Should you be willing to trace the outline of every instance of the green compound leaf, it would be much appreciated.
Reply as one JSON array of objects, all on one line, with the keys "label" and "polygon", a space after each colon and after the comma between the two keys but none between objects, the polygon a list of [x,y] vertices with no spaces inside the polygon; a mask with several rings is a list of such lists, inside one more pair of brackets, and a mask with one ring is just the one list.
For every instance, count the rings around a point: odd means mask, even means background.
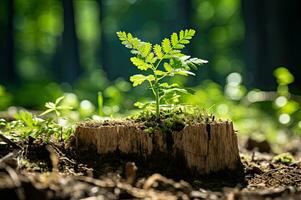
[{"label": "green compound leaf", "polygon": [[156,70],[155,73],[157,76],[162,76],[167,75],[167,72],[162,71],[160,70]]},{"label": "green compound leaf", "polygon": [[144,61],[144,60],[137,57],[133,57],[130,59],[132,63],[136,66],[137,66],[138,69],[142,70],[146,70],[151,68],[153,66],[149,64]]},{"label": "green compound leaf", "polygon": [[196,58],[191,58],[191,56],[189,56],[185,55],[185,56],[180,57],[180,61],[181,61],[183,66],[186,67],[190,68],[197,69],[197,65],[198,67],[199,65],[208,63],[208,61],[202,59]]},{"label": "green compound leaf", "polygon": [[130,81],[132,82],[134,87],[135,87],[142,84],[144,81],[148,81],[150,82],[156,79],[155,78],[153,75],[149,75],[147,76],[140,74],[136,74],[138,75],[134,75],[130,77]]},{"label": "green compound leaf", "polygon": [[171,36],[171,42],[173,47],[177,45],[178,43],[178,37],[177,33],[173,33]]},{"label": "green compound leaf", "polygon": [[155,46],[154,44],[154,52],[158,58],[158,59],[162,59],[164,55],[162,51],[162,49],[160,45],[156,44]]},{"label": "green compound leaf", "polygon": [[118,32],[117,31],[117,35],[118,37],[121,41],[123,45],[127,48],[133,49],[137,48],[140,42],[141,41],[137,38],[133,37],[131,33],[121,32],[122,31]]},{"label": "green compound leaf", "polygon": [[176,69],[175,71],[174,69],[174,74],[179,75],[187,76],[190,75],[196,75],[192,72],[184,69]]},{"label": "green compound leaf", "polygon": [[146,58],[146,62],[149,63],[154,64],[157,60],[157,56],[156,58],[153,52],[151,52]]},{"label": "green compound leaf", "polygon": [[161,43],[163,51],[167,54],[168,53],[172,50],[172,47],[169,39],[165,38],[164,40],[163,38],[162,45]]},{"label": "green compound leaf", "polygon": [[175,83],[171,84],[169,84],[165,82],[165,83],[160,84],[160,87],[163,88],[172,88],[181,87],[179,85]]},{"label": "green compound leaf", "polygon": [[171,72],[173,70],[172,66],[168,63],[165,62],[163,65],[164,67],[167,72]]},{"label": "green compound leaf", "polygon": [[145,58],[146,57],[148,56],[152,49],[152,44],[150,43],[144,43],[141,48],[138,48],[141,53],[141,56]]},{"label": "green compound leaf", "polygon": [[166,89],[164,92],[167,94],[173,92],[178,92],[188,94],[188,91],[186,89],[180,88],[169,88],[171,89]]},{"label": "green compound leaf", "polygon": [[152,47],[151,43],[144,42],[139,39],[135,37],[130,33],[122,32],[121,31],[116,33],[119,39],[123,45],[127,48],[131,49],[131,53],[137,55],[141,55],[142,57],[146,57],[151,51]]}]

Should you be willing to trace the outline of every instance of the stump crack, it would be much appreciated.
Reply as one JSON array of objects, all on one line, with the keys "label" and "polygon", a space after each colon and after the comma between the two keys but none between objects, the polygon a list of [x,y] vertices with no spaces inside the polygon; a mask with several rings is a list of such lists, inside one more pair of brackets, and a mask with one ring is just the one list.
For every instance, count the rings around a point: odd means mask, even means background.
[{"label": "stump crack", "polygon": [[211,140],[211,127],[209,123],[206,124],[206,129],[208,136],[208,140]]}]

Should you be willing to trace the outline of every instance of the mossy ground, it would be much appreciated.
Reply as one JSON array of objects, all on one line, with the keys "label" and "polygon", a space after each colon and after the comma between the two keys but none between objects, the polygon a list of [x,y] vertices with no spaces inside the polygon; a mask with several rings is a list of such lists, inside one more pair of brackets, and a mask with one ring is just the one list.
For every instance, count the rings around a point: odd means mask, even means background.
[{"label": "mossy ground", "polygon": [[198,107],[187,105],[171,105],[167,106],[162,106],[159,119],[155,114],[154,109],[145,109],[141,111],[137,114],[128,118],[134,120],[134,121],[143,123],[147,127],[145,131],[151,133],[154,131],[159,130],[165,133],[170,132],[180,131],[187,125],[198,123],[210,123],[215,120],[215,116],[209,113],[205,109],[201,109]]}]

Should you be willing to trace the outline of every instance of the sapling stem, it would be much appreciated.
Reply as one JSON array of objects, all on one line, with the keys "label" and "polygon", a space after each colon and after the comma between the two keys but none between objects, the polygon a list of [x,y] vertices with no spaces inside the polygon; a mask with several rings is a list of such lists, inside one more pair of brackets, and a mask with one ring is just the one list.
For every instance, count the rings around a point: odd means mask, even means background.
[{"label": "sapling stem", "polygon": [[155,98],[156,100],[156,116],[158,120],[160,117],[160,99],[159,94],[158,87],[157,85],[155,90],[156,92]]}]

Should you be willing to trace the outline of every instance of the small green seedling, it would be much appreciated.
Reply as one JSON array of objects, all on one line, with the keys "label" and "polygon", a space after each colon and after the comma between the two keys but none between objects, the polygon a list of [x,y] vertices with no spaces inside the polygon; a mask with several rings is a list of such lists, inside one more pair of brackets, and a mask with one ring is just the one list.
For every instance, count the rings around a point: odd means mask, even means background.
[{"label": "small green seedling", "polygon": [[62,105],[62,101],[65,97],[60,97],[54,102],[47,102],[44,106],[48,109],[39,116],[45,115],[51,113],[55,113],[55,118],[51,118],[44,119],[40,118],[29,112],[25,110],[20,111],[14,115],[15,120],[9,122],[4,120],[5,119],[0,119],[0,129],[5,133],[9,134],[9,137],[13,138],[17,140],[21,140],[30,136],[34,138],[40,138],[44,139],[47,144],[51,138],[56,139],[61,141],[64,139],[68,139],[73,132],[73,128],[72,124],[63,125],[59,123],[60,116],[62,116],[62,112],[73,108],[66,106]]},{"label": "small green seedling", "polygon": [[98,101],[98,112],[99,116],[103,116],[104,115],[103,110],[103,105],[104,101],[102,92],[99,91],[98,94],[97,103]]},{"label": "small green seedling", "polygon": [[46,111],[39,115],[42,116],[53,112],[54,113],[55,113],[57,117],[60,117],[63,111],[70,110],[72,110],[72,107],[66,106],[64,106],[60,105],[60,104],[64,98],[64,96],[57,98],[55,102],[47,102],[45,105],[45,106],[47,109]]},{"label": "small green seedling", "polygon": [[284,153],[280,154],[274,157],[272,161],[275,163],[280,163],[288,165],[289,164],[293,164],[291,163],[295,162],[295,160],[292,154],[288,153]]},{"label": "small green seedling", "polygon": [[[134,56],[130,58],[131,62],[140,70],[145,72],[145,74],[137,74],[130,77],[130,81],[132,82],[134,87],[138,86],[145,82],[149,84],[150,88],[155,99],[156,117],[160,118],[160,105],[163,103],[176,102],[179,97],[179,93],[193,93],[193,91],[184,88],[176,83],[170,84],[166,82],[166,77],[172,77],[176,75],[186,76],[191,75],[196,75],[190,69],[197,69],[197,66],[209,62],[198,58],[192,58],[191,56],[183,54],[182,50],[190,41],[195,34],[195,30],[191,29],[187,30],[182,30],[178,33],[173,33],[170,38],[171,39],[166,38],[162,40],[161,44],[156,44],[154,45],[148,42],[144,42],[134,36],[130,33],[122,32],[117,32],[117,36],[125,47],[129,48]],[[150,104],[135,103],[138,107],[142,108]]]}]

